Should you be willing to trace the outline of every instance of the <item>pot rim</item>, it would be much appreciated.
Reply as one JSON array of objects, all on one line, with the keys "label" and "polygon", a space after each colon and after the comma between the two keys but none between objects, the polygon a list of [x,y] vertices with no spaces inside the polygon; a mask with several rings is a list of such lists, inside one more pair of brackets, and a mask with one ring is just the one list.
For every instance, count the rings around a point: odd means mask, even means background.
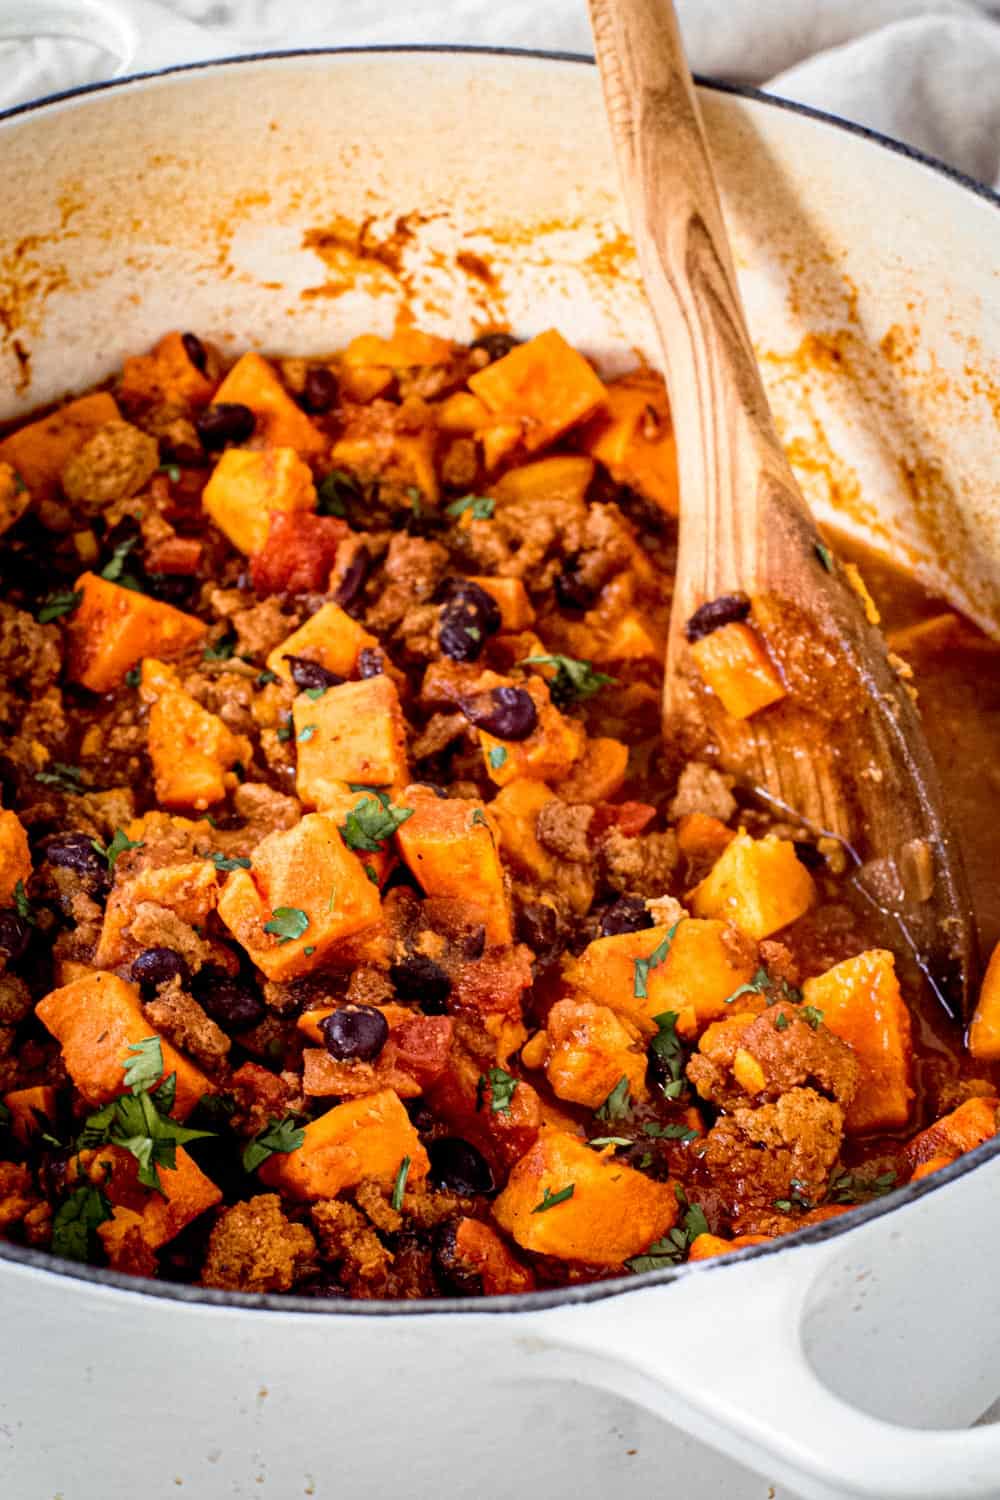
[{"label": "pot rim", "polygon": [[[495,1296],[415,1299],[411,1301],[313,1298],[280,1293],[246,1293],[150,1279],[67,1260],[49,1253],[0,1240],[0,1270],[3,1262],[112,1290],[179,1304],[327,1316],[419,1316],[459,1313],[499,1314],[537,1312],[568,1305],[580,1305],[672,1283],[684,1278],[839,1237],[919,1200],[1000,1156],[1000,1134],[934,1173],[839,1216],[766,1243],[701,1262],[543,1291]],[[452,44],[386,45],[271,50],[178,64],[74,87],[0,111],[0,124],[62,102],[122,88],[151,79],[212,68],[307,57],[366,55],[412,56],[453,55],[509,58],[594,67],[594,57],[576,52]],[[698,87],[794,113],[850,133],[930,169],[1000,210],[1000,193],[930,155],[872,129],[833,114],[747,86],[695,75]]]}]

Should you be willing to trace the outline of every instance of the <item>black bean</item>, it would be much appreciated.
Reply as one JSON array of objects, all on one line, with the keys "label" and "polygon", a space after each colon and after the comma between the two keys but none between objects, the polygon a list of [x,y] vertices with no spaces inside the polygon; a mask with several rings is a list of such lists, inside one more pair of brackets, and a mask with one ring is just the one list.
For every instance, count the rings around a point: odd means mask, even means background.
[{"label": "black bean", "polygon": [[32,928],[29,922],[12,909],[1,909],[0,914],[0,950],[6,957],[9,962],[15,962],[23,956],[27,949],[30,941]]},{"label": "black bean", "polygon": [[804,840],[795,840],[793,844],[796,856],[803,865],[810,869],[824,868],[826,864],[825,858],[812,842]]},{"label": "black bean", "polygon": [[389,1025],[383,1012],[374,1007],[361,1004],[350,1004],[337,1009],[320,1023],[328,1053],[338,1061],[354,1061],[371,1062],[380,1054],[389,1036]]},{"label": "black bean", "polygon": [[537,956],[545,954],[552,949],[557,939],[559,922],[556,910],[545,902],[528,903],[519,909],[516,920],[517,939],[531,948]]},{"label": "black bean", "polygon": [[67,832],[50,836],[43,845],[44,858],[53,866],[69,869],[91,885],[102,888],[108,884],[108,872],[106,861],[97,853],[91,836],[81,832]]},{"label": "black bean", "polygon": [[156,946],[144,950],[131,964],[131,977],[146,991],[152,991],[176,978],[183,986],[190,980],[190,968],[183,955],[166,946]]},{"label": "black bean", "polygon": [[185,610],[194,604],[201,585],[198,578],[187,575],[158,573],[144,575],[144,589],[153,597],[163,602]]},{"label": "black bean", "polygon": [[439,641],[442,651],[452,659],[458,661],[473,661],[478,659],[488,636],[496,633],[501,629],[502,617],[497,601],[478,585],[463,579],[450,579],[442,587],[442,591],[447,590],[446,600],[441,610],[439,633]]},{"label": "black bean", "polygon": [[333,372],[326,366],[313,366],[308,370],[303,391],[300,398],[300,403],[305,410],[312,414],[321,414],[330,410],[337,398],[337,383]]},{"label": "black bean", "polygon": [[481,336],[472,342],[470,348],[484,350],[488,355],[491,363],[501,359],[520,343],[518,339],[506,332],[493,332]]},{"label": "black bean", "polygon": [[494,1189],[494,1178],[488,1163],[476,1147],[459,1137],[443,1137],[430,1142],[427,1148],[430,1161],[429,1178],[433,1186],[465,1196],[491,1193]]},{"label": "black bean", "polygon": [[685,626],[685,636],[689,643],[699,640],[726,624],[745,620],[750,612],[750,600],[742,594],[720,596],[703,604],[691,615]]},{"label": "black bean", "polygon": [[457,1233],[460,1221],[450,1218],[436,1227],[433,1243],[433,1261],[435,1269],[446,1290],[458,1295],[477,1296],[482,1294],[482,1280],[480,1274],[460,1257],[457,1242]]},{"label": "black bean", "polygon": [[196,975],[192,985],[195,996],[211,1018],[227,1030],[234,1032],[245,1030],[257,1024],[265,1015],[265,1006],[251,985],[240,978],[232,977],[217,967],[206,965]]},{"label": "black bean", "polygon": [[[127,514],[108,530],[104,538],[103,549],[110,557],[116,549],[127,543],[132,543],[134,549],[141,537],[141,525],[139,520],[135,515]],[[128,558],[131,562],[131,553]]]},{"label": "black bean", "polygon": [[334,596],[335,602],[346,611],[358,600],[372,567],[372,558],[367,548],[362,544],[356,549],[353,557],[347,567]]},{"label": "black bean", "polygon": [[641,897],[625,895],[616,900],[604,913],[601,919],[599,931],[602,937],[612,936],[645,930],[653,926],[654,922]]},{"label": "black bean", "polygon": [[289,663],[293,682],[300,691],[338,686],[345,682],[345,678],[329,670],[319,663],[307,658],[287,654],[282,658]]},{"label": "black bean", "polygon": [[538,717],[536,704],[528,691],[519,687],[504,686],[461,699],[458,705],[471,724],[501,739],[517,742],[527,739],[536,728]]},{"label": "black bean", "polygon": [[379,648],[365,647],[358,654],[358,669],[360,678],[365,679],[384,674],[385,660],[382,652]]},{"label": "black bean", "polygon": [[211,451],[223,449],[228,443],[242,443],[252,435],[256,424],[256,418],[250,408],[240,403],[217,403],[207,407],[196,419],[195,424],[200,439],[204,447]]},{"label": "black bean", "polygon": [[598,590],[584,581],[579,574],[579,559],[577,554],[566,558],[560,571],[555,577],[553,585],[557,600],[563,609],[576,612],[583,612],[593,607],[598,595]]},{"label": "black bean", "polygon": [[425,1013],[431,1015],[440,1015],[446,1013],[447,1007],[446,1003],[452,987],[450,978],[442,967],[424,954],[412,953],[390,967],[389,977],[401,999],[417,1001]]},{"label": "black bean", "polygon": [[207,351],[199,338],[191,332],[185,332],[181,336],[183,346],[188,358],[198,371],[204,374],[207,366]]}]

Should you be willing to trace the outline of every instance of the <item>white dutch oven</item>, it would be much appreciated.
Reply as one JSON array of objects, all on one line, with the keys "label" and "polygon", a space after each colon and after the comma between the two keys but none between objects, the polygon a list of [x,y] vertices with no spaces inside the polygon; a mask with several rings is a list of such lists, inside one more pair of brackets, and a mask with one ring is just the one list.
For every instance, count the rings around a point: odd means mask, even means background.
[{"label": "white dutch oven", "polygon": [[[0,1258],[0,1495],[5,1500],[134,1500],[322,1497],[497,1500],[516,1494],[584,1500],[670,1495],[681,1500],[835,1500],[975,1500],[1000,1494],[1000,1427],[967,1429],[1000,1394],[1000,1155],[995,1142],[921,1183],[822,1228],[718,1262],[562,1292],[471,1303],[343,1304],[232,1295],[132,1281],[5,1246]],[[574,59],[423,50],[274,56],[168,70],[14,111],[1,122],[0,416],[11,417],[103,376],[170,326],[190,327],[226,347],[327,351],[367,328],[387,329],[404,302],[426,328],[463,337],[499,319],[525,334],[554,323],[611,371],[653,348],[617,191],[594,68]],[[1000,509],[994,455],[1000,388],[997,200],[920,159],[805,111],[707,85],[701,92],[754,333],[782,430],[817,513],[892,551],[990,628],[1000,628]],[[143,48],[162,18],[154,4],[51,7],[56,29],[114,23],[110,42],[136,70],[167,60]],[[164,46],[172,59],[205,39],[177,21]],[[0,36],[17,28],[16,5],[0,12]]]}]

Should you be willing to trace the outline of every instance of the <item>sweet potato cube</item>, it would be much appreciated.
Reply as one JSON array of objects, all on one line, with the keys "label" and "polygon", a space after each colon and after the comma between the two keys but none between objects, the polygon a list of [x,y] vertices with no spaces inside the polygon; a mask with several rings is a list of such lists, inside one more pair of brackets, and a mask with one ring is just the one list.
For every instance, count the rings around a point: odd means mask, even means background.
[{"label": "sweet potato cube", "polygon": [[679,507],[676,446],[668,401],[662,379],[652,371],[638,371],[611,382],[606,387],[607,409],[593,418],[581,438],[586,451],[602,462],[617,482],[629,486],[657,504],[667,514],[677,516]]},{"label": "sweet potato cube", "polygon": [[[522,1247],[534,1253],[599,1266],[615,1266],[641,1253],[675,1224],[679,1207],[672,1182],[656,1182],[609,1156],[594,1150],[576,1137],[560,1130],[544,1129],[530,1151],[512,1169],[507,1185],[494,1204],[494,1215],[500,1227]],[[563,1193],[565,1198],[553,1203]]]},{"label": "sweet potato cube", "polygon": [[402,805],[413,808],[413,815],[401,825],[396,836],[402,858],[428,896],[452,898],[481,908],[489,944],[506,944],[512,941],[511,916],[504,885],[503,871],[496,845],[496,835],[481,802],[459,798],[440,799],[428,788],[410,785],[402,795]]},{"label": "sweet potato cube", "polygon": [[708,1233],[704,1233],[697,1236],[691,1244],[688,1256],[688,1261],[697,1262],[710,1259],[756,1245],[770,1242],[773,1236],[767,1235],[749,1235],[737,1236],[730,1240]]},{"label": "sweet potato cube", "polygon": [[629,755],[629,747],[619,740],[609,737],[595,737],[587,740],[582,755],[565,778],[560,781],[559,794],[564,801],[575,803],[586,802],[593,804],[608,800],[617,794],[625,779]]},{"label": "sweet potato cube", "polygon": [[[93,1107],[103,1105],[126,1091],[124,1072],[131,1046],[156,1034],[141,1010],[138,988],[110,972],[98,971],[49,993],[36,1006],[36,1015],[60,1043],[65,1067],[84,1100]],[[205,1074],[161,1037],[164,1077],[176,1072],[176,1092],[173,1116],[184,1120],[204,1094],[214,1092],[214,1087]]]},{"label": "sweet potato cube", "polygon": [[314,661],[337,675],[348,678],[355,674],[360,650],[378,646],[377,639],[365,631],[363,627],[336,604],[328,603],[323,605],[296,631],[272,650],[267,659],[267,668],[288,682],[293,681],[287,656],[295,656]]},{"label": "sweet potato cube", "polygon": [[458,391],[445,398],[436,406],[437,424],[439,431],[454,434],[472,434],[489,423],[489,411],[481,400],[467,391]]},{"label": "sweet potato cube", "polygon": [[738,835],[717,817],[699,812],[693,812],[682,815],[676,825],[678,848],[685,857],[693,862],[700,863],[710,860],[715,863],[727,847]]},{"label": "sweet potato cube", "polygon": [[737,936],[721,921],[682,919],[674,929],[662,925],[638,932],[596,939],[565,969],[568,984],[641,1025],[648,1033],[654,1030],[653,1017],[671,1011],[678,1013],[677,1032],[692,1037],[706,1024],[726,1014],[726,1002],[736,989],[750,980],[756,968],[756,952],[751,944],[742,945]]},{"label": "sweet potato cube", "polygon": [[551,702],[547,685],[541,678],[533,676],[521,685],[535,701],[538,715],[536,727],[528,737],[521,741],[504,741],[482,729],[478,733],[488,774],[499,786],[504,786],[516,778],[521,777],[557,782],[567,775],[583,753],[587,736],[582,725],[559,712]]},{"label": "sweet potato cube", "polygon": [[562,501],[570,505],[582,503],[593,477],[595,466],[592,459],[579,455],[557,455],[510,469],[493,485],[493,492],[499,503],[516,502],[530,502],[534,500]]},{"label": "sweet potato cube", "polygon": [[512,865],[521,873],[534,877],[537,882],[544,884],[554,879],[556,864],[554,856],[538,840],[536,828],[538,812],[555,797],[543,781],[522,777],[510,781],[490,803],[490,813],[498,828],[501,849]]},{"label": "sweet potato cube", "polygon": [[901,995],[891,952],[874,949],[845,960],[819,976],[806,981],[802,989],[805,1002],[821,1011],[826,1027],[854,1050],[861,1068],[858,1091],[846,1111],[845,1127],[851,1134],[906,1125],[914,1092],[910,1082],[912,1050],[910,1013]]},{"label": "sweet potato cube", "polygon": [[75,586],[84,596],[67,622],[67,668],[70,679],[99,694],[120,686],[125,674],[145,656],[174,657],[201,643],[207,628],[201,620],[135,590],[127,589],[87,571],[78,579]]},{"label": "sweet potato cube", "polygon": [[32,874],[32,860],[26,833],[16,813],[10,810],[1,810],[0,815],[0,907],[13,904],[17,886],[26,884]]},{"label": "sweet potato cube", "polygon": [[639,1028],[607,1007],[587,1000],[566,999],[558,1001],[549,1012],[546,1025],[549,1047],[544,1071],[556,1097],[596,1110],[601,1106],[623,1078],[627,1078],[629,1096],[636,1101],[645,1098],[646,1045]]},{"label": "sweet potato cube", "polygon": [[[148,902],[172,911],[184,922],[193,925],[201,924],[216,907],[218,892],[218,871],[209,859],[190,858],[166,866],[141,868],[133,873],[125,873],[121,864],[116,867],[116,881],[106,903],[104,920],[94,959],[99,968],[116,967],[129,955],[128,929],[135,918],[140,904]],[[133,840],[142,837],[140,825],[143,820],[136,820],[130,825],[127,836]]]},{"label": "sweet potato cube", "polygon": [[737,621],[723,625],[690,645],[691,655],[703,680],[719,699],[727,713],[736,719],[744,719],[786,696],[786,689],[776,668],[755,631],[745,623]]},{"label": "sweet potato cube", "polygon": [[199,410],[211,401],[215,385],[190,359],[181,332],[173,331],[162,337],[149,354],[127,358],[124,363],[120,388],[121,399],[128,405],[169,405]]},{"label": "sweet potato cube", "polygon": [[[353,791],[347,783],[324,783],[324,804],[322,811],[334,821],[339,829],[343,829],[349,814],[363,802],[372,800],[373,792],[363,789]],[[380,888],[399,862],[393,841],[387,840],[376,850],[351,850],[369,879]]]},{"label": "sweet potato cube", "polygon": [[373,1179],[386,1189],[393,1189],[405,1158],[410,1158],[405,1182],[411,1186],[425,1179],[430,1165],[426,1152],[397,1094],[389,1089],[341,1104],[306,1126],[304,1143],[295,1152],[273,1155],[258,1169],[261,1182],[300,1199],[330,1198],[366,1179]]},{"label": "sweet potato cube", "polygon": [[918,1181],[951,1164],[958,1158],[952,1154],[943,1153],[934,1156],[923,1162],[915,1168],[911,1175],[911,1181]]},{"label": "sweet potato cube", "polygon": [[325,1045],[303,1051],[303,1089],[311,1097],[335,1096],[345,1098],[375,1093],[384,1088],[391,1088],[402,1098],[416,1098],[439,1079],[446,1065],[455,1023],[451,1017],[416,1015],[409,1010],[400,1018],[390,1020],[388,1012],[406,1009],[386,1006],[382,1009],[390,1025],[390,1036],[375,1062],[341,1061],[332,1057]]},{"label": "sweet potato cube", "polygon": [[526,343],[516,347],[507,355],[470,377],[468,383],[473,392],[498,416],[521,418],[525,446],[530,452],[548,445],[570,428],[592,415],[606,404],[606,388],[585,358],[568,344],[556,330],[548,330]]},{"label": "sweet potato cube", "polygon": [[44,417],[12,433],[0,442],[0,460],[11,465],[36,498],[49,497],[58,492],[60,476],[66,463],[89,438],[107,422],[120,419],[120,412],[113,398],[107,392],[99,392],[75,400]]},{"label": "sweet potato cube", "polygon": [[235,403],[246,405],[255,414],[256,426],[253,442],[272,448],[289,447],[305,457],[324,453],[329,442],[285,390],[272,366],[260,354],[249,352],[237,361],[215,393],[214,404]]},{"label": "sweet potato cube", "polygon": [[51,1085],[40,1085],[11,1091],[3,1095],[3,1102],[11,1114],[11,1127],[16,1138],[24,1144],[42,1128],[39,1117],[51,1124],[55,1122],[56,1092]]},{"label": "sweet potato cube", "polygon": [[426,368],[448,364],[453,356],[454,346],[449,340],[423,332],[413,327],[400,325],[388,339],[370,334],[359,335],[350,342],[341,356],[343,364],[348,367],[371,366],[395,369]]},{"label": "sweet potato cube", "polygon": [[246,737],[232,733],[220,717],[208,711],[181,687],[175,671],[149,656],[143,660],[140,690],[143,701],[149,705],[147,747],[153,767],[157,801],[164,807],[203,810],[222,799],[237,780],[231,769],[237,762],[249,763],[253,747]]},{"label": "sweet potato cube", "polygon": [[536,1284],[534,1274],[516,1258],[501,1238],[489,1225],[471,1217],[462,1217],[457,1221],[452,1242],[453,1250],[448,1269],[453,1265],[460,1271],[463,1286],[470,1275],[477,1277],[484,1295],[511,1295],[533,1290]]},{"label": "sweet potato cube", "polygon": [[501,629],[506,632],[524,630],[535,622],[536,615],[524,585],[520,579],[500,577],[472,576],[469,580],[491,595],[498,605],[501,613]]},{"label": "sweet potato cube", "polygon": [[1000,1101],[995,1096],[977,1097],[968,1098],[959,1106],[913,1138],[904,1148],[903,1158],[916,1174],[916,1167],[936,1162],[937,1166],[948,1164],[942,1157],[952,1160],[972,1150],[994,1137],[1000,1127]]},{"label": "sweet potato cube", "polygon": [[968,1047],[971,1054],[980,1060],[989,1062],[1000,1061],[1000,942],[993,952],[984,976],[975,1013],[968,1034]]},{"label": "sweet potato cube", "polygon": [[202,500],[205,511],[236,548],[247,555],[259,554],[267,543],[272,512],[315,511],[317,499],[311,471],[292,447],[271,447],[263,450],[229,449],[219,459],[203,492]]},{"label": "sweet potato cube", "polygon": [[293,715],[297,755],[297,792],[305,805],[323,809],[332,786],[336,794],[344,782],[380,786],[405,784],[408,778],[406,727],[395,682],[385,674],[329,688],[318,700],[301,693],[294,702]]},{"label": "sweet potato cube", "polygon": [[690,895],[688,903],[694,916],[720,919],[730,922],[759,942],[797,919],[811,906],[815,898],[815,885],[809,873],[796,856],[793,844],[771,833],[760,840],[741,832],[723,851],[711,870]]},{"label": "sweet potato cube", "polygon": [[137,1200],[136,1160],[123,1148],[111,1146],[99,1150],[87,1171],[91,1179],[103,1187],[112,1203],[112,1218],[97,1229],[112,1266],[128,1251],[125,1242],[131,1230],[137,1228],[146,1247],[152,1251],[159,1250],[199,1215],[222,1202],[223,1192],[198,1166],[182,1145],[175,1148],[175,1167],[157,1166],[162,1192],[138,1190],[144,1199],[141,1210],[115,1200],[121,1194],[130,1205]]},{"label": "sweet potato cube", "polygon": [[327,953],[342,940],[373,925],[380,918],[381,904],[377,887],[368,878],[354,854],[345,846],[333,817],[318,812],[304,817],[294,827],[267,835],[251,854],[251,870],[239,869],[230,873],[218,901],[218,915],[269,979],[288,979],[321,966]]}]

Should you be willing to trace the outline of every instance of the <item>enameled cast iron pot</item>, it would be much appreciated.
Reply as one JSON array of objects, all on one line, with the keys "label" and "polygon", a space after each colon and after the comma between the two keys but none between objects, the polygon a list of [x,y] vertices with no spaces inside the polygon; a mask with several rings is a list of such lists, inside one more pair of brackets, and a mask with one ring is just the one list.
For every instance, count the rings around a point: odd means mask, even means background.
[{"label": "enameled cast iron pot", "polygon": [[[243,1296],[133,1280],[0,1246],[0,1495],[6,1500],[128,1500],[323,1497],[498,1500],[507,1496],[761,1500],[769,1493],[819,1500],[971,1500],[1000,1495],[1000,1426],[964,1430],[1000,1395],[1000,1140],[844,1219],[714,1263],[519,1298],[395,1305]],[[104,24],[134,77],[13,111],[0,122],[0,418],[92,383],[172,326],[191,327],[229,350],[329,351],[364,329],[387,330],[404,302],[426,328],[460,337],[501,319],[523,334],[554,324],[611,372],[654,350],[617,192],[595,70],[581,59],[445,50],[311,52],[151,70],[205,46],[204,36],[145,3],[31,4],[19,19],[61,30]],[[704,86],[701,93],[757,347],[786,442],[817,512],[893,553],[985,625],[1000,629],[1000,507],[994,458],[1000,397],[1000,215],[990,194],[869,134],[747,92]],[[17,29],[19,6],[3,6],[0,36]]]}]

